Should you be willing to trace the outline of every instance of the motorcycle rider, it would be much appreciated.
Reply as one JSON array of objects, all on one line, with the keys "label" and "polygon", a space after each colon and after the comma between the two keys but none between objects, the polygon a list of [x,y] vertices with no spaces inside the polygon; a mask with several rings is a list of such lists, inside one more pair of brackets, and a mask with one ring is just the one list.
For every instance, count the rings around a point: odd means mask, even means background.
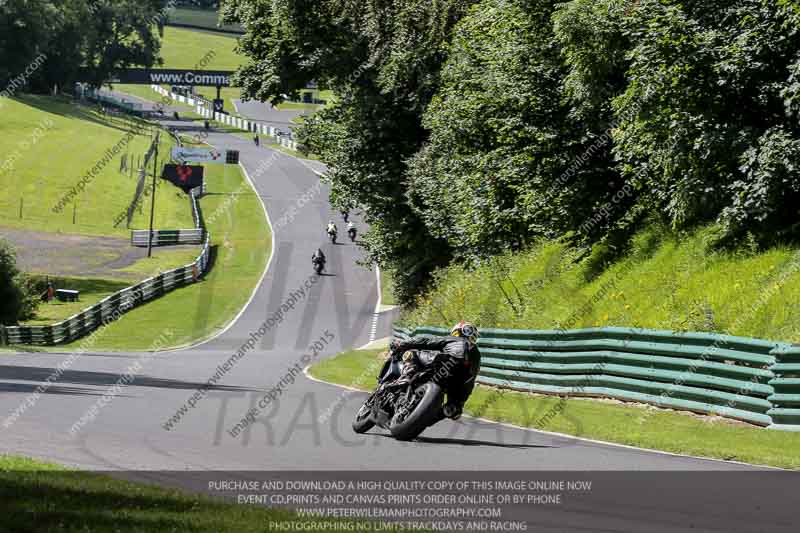
[{"label": "motorcycle rider", "polygon": [[347,230],[349,235],[352,240],[355,240],[355,238],[357,230],[354,223],[352,221],[348,222],[348,230]]},{"label": "motorcycle rider", "polygon": [[336,225],[333,220],[330,220],[327,226],[327,227],[326,231],[328,235],[338,234],[338,229]]},{"label": "motorcycle rider", "polygon": [[312,255],[312,265],[316,266],[317,263],[321,263],[324,265],[326,262],[326,258],[321,248],[318,248]]},{"label": "motorcycle rider", "polygon": [[[427,366],[433,363],[437,357],[442,357],[456,362],[453,369],[453,378],[451,387],[447,392],[447,402],[437,416],[434,423],[446,417],[456,420],[462,415],[464,405],[471,394],[480,368],[480,353],[477,347],[478,329],[470,322],[461,321],[452,328],[449,336],[418,335],[402,341],[396,340],[391,343],[390,349],[393,353],[402,354],[405,362],[400,380],[405,379],[417,369],[418,365]],[[409,350],[419,350],[415,353],[408,354]]]}]

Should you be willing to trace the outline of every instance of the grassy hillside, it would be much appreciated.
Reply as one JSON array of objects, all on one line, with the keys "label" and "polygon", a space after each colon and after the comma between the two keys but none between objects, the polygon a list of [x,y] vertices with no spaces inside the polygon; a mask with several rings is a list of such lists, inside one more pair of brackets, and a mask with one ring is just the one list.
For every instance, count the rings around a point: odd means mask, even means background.
[{"label": "grassy hillside", "polygon": [[223,34],[218,34],[174,27],[165,27],[161,53],[166,68],[193,68],[202,60],[203,68],[209,70],[233,70],[242,62],[242,58],[234,51],[237,41],[236,37]]},{"label": "grassy hillside", "polygon": [[[128,172],[119,172],[121,155],[127,153],[129,157],[141,158],[151,143],[151,128],[144,128],[127,145],[122,145],[118,154],[104,161],[105,154],[121,142],[136,123],[118,118],[112,120],[87,108],[75,106],[64,100],[38,96],[25,96],[13,99],[2,98],[3,119],[0,123],[0,189],[0,225],[46,231],[91,235],[130,236],[124,222],[115,228],[112,221],[125,212],[133,197],[137,180]],[[192,219],[187,196],[176,188],[159,187],[155,227],[169,228],[192,227]],[[52,209],[100,162],[96,175],[87,180],[83,191],[76,193],[75,225],[73,223],[73,202],[68,203],[57,213]],[[147,227],[150,213],[144,209],[133,218],[132,227]],[[168,136],[162,135],[161,154],[168,153],[173,141]]]},{"label": "grassy hillside", "polygon": [[759,252],[745,247],[737,251],[715,251],[712,245],[718,229],[709,227],[691,234],[677,235],[652,227],[640,232],[634,239],[630,251],[623,259],[606,266],[603,260],[606,250],[597,246],[588,257],[560,242],[545,242],[525,253],[496,258],[472,271],[457,265],[439,273],[435,289],[419,299],[417,307],[404,313],[402,320],[405,324],[448,326],[462,318],[475,321],[479,326],[542,329],[606,326],[629,326],[675,330],[719,332],[800,343],[800,251],[786,246]]},{"label": "grassy hillside", "polygon": [[[162,41],[161,56],[164,64],[159,68],[201,68],[207,70],[236,70],[245,60],[234,51],[237,41],[236,36],[174,27],[165,27]],[[120,84],[115,86],[116,89],[150,100],[157,100],[161,97],[146,85],[132,85]],[[226,107],[231,113],[234,109],[232,99],[239,98],[240,92],[238,88],[223,88],[222,96],[226,101]],[[212,87],[199,87],[198,92],[211,100],[216,97],[216,89]]]},{"label": "grassy hillside", "polygon": [[[212,30],[219,29],[218,23],[219,17],[218,12],[213,10],[196,8],[187,6],[182,6],[173,8],[169,11],[167,24],[184,24],[203,27]],[[225,30],[242,32],[243,30],[239,24],[225,25],[220,27]]]}]

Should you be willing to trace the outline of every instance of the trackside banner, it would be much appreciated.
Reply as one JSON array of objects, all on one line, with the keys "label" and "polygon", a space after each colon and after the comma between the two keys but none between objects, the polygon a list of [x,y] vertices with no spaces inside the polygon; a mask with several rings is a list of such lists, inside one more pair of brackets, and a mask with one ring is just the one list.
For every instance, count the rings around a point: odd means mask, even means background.
[{"label": "trackside banner", "polygon": [[187,194],[191,189],[203,186],[204,171],[204,167],[198,166],[168,164],[164,166],[162,173],[162,178],[171,182],[175,185],[183,189]]},{"label": "trackside banner", "polygon": [[205,163],[207,164],[214,163],[225,164],[225,152],[211,149],[194,148],[184,147],[174,147],[171,154],[174,161],[186,163]]},{"label": "trackside banner", "polygon": [[234,71],[166,69],[126,69],[119,72],[108,82],[128,84],[162,84],[192,86],[209,86],[214,87],[219,86],[226,87],[230,86],[230,78]]}]

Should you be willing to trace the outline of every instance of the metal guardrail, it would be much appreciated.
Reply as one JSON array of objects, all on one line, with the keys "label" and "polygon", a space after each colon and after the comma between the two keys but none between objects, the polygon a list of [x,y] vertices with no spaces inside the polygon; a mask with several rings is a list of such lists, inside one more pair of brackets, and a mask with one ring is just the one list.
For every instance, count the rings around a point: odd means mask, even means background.
[{"label": "metal guardrail", "polygon": [[[191,263],[146,279],[140,283],[124,289],[107,297],[96,304],[58,323],[45,326],[0,326],[0,343],[5,345],[20,344],[53,345],[67,343],[84,336],[101,327],[116,320],[124,313],[148,301],[156,298],[176,288],[199,281],[207,273],[209,265],[211,234],[205,231],[197,202],[200,192],[199,187],[190,191],[193,213],[197,228],[190,230],[173,230],[177,232],[191,232],[202,237],[198,243],[203,243],[203,249],[195,261]],[[160,230],[156,233],[167,235],[169,231]],[[144,230],[146,247],[148,230]]]},{"label": "metal guardrail", "polygon": [[210,234],[206,233],[203,250],[194,262],[147,279],[140,283],[124,289],[102,300],[96,304],[65,320],[52,325],[42,326],[12,326],[0,327],[0,331],[4,344],[28,344],[51,345],[67,343],[86,335],[102,326],[114,321],[126,312],[148,301],[158,297],[176,288],[199,281],[207,271],[210,251]]},{"label": "metal guardrail", "polygon": [[[167,230],[153,230],[153,246],[159,246],[185,244],[203,244],[205,237],[205,232],[197,198],[205,194],[205,182],[201,187],[197,187],[191,190],[189,196],[195,228],[189,229]],[[133,230],[131,234],[131,245],[139,247],[147,247],[148,245],[150,230]]]},{"label": "metal guardrail", "polygon": [[[205,232],[203,229],[188,229],[184,230],[153,230],[153,246],[159,246],[185,244],[201,244],[204,242]],[[131,238],[131,245],[139,247],[147,247],[149,239],[149,230],[133,230]]]},{"label": "metal guardrail", "polygon": [[[563,331],[484,329],[479,340],[482,360],[478,383],[521,391],[564,396],[604,397],[650,404],[668,408],[722,416],[776,429],[800,430],[800,346],[764,340],[706,333],[681,333],[666,331],[610,327]],[[405,338],[418,334],[447,335],[448,331],[440,328],[420,327],[412,330],[394,326],[394,338]]]}]

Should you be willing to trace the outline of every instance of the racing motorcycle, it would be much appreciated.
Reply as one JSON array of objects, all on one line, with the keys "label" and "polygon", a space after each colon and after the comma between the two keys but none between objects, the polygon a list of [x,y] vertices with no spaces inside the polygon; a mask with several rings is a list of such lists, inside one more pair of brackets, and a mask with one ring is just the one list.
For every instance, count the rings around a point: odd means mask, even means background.
[{"label": "racing motorcycle", "polygon": [[332,244],[336,244],[337,236],[337,232],[332,230],[328,230],[328,235],[330,239]]},{"label": "racing motorcycle", "polygon": [[348,230],[348,234],[351,241],[351,242],[355,242],[357,233],[357,231],[355,227],[353,227]]},{"label": "racing motorcycle", "polygon": [[325,267],[325,261],[320,258],[316,258],[318,259],[314,259],[313,263],[314,269],[317,275],[321,275]]},{"label": "racing motorcycle", "polygon": [[[357,413],[352,425],[353,429],[356,433],[365,433],[376,425],[389,431],[395,439],[403,441],[413,440],[427,428],[439,420],[438,414],[442,408],[445,393],[456,380],[466,381],[471,378],[467,361],[454,358],[443,358],[441,354],[421,356],[418,351],[408,351],[401,355],[395,352],[391,352],[378,377],[378,387],[366,400]],[[403,364],[407,362],[413,363],[413,370],[402,377]]]}]

